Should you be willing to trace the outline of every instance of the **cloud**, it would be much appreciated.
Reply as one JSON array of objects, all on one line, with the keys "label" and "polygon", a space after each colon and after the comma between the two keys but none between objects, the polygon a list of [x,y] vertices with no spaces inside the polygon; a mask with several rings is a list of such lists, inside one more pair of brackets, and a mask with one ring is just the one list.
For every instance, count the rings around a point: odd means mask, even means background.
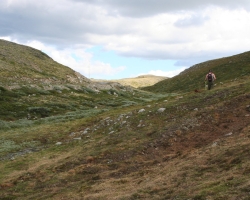
[{"label": "cloud", "polygon": [[[122,66],[115,68],[108,63],[100,61],[94,61],[92,55],[88,54],[85,50],[95,46],[101,46],[108,51],[113,51],[120,56],[154,60],[177,60],[176,65],[183,65],[183,63],[195,63],[206,60],[234,54],[249,50],[250,42],[250,27],[248,26],[250,19],[250,0],[190,0],[186,1],[158,0],[157,3],[153,0],[126,0],[61,0],[59,4],[57,0],[45,0],[41,1],[29,0],[0,0],[0,37],[11,38],[12,41],[18,41],[18,43],[34,45],[41,49],[46,49],[47,53],[56,60],[85,74],[96,74],[98,71],[103,74],[116,73],[125,70]],[[86,66],[91,66],[92,71],[88,70]]]},{"label": "cloud", "polygon": [[78,72],[89,78],[98,78],[107,76],[108,77],[124,71],[126,67],[122,66],[117,67],[115,68],[110,65],[110,64],[99,61],[93,60],[93,56],[91,53],[87,52],[86,53],[86,49],[77,48],[69,49],[63,49],[59,50],[51,46],[44,45],[44,44],[38,41],[30,41],[25,44],[26,45],[27,45],[42,51],[51,56],[53,60],[57,61],[57,62],[69,67]]},{"label": "cloud", "polygon": [[154,70],[148,72],[147,74],[150,74],[158,76],[161,76],[170,77],[168,78],[173,77],[177,75],[181,72],[187,68],[183,67],[175,70],[170,71]]},{"label": "cloud", "polygon": [[207,16],[197,15],[196,13],[192,13],[194,14],[189,15],[177,20],[174,24],[175,26],[180,28],[184,27],[185,29],[185,27],[196,26],[200,26],[204,25],[205,22],[209,20],[209,17]]},{"label": "cloud", "polygon": [[202,9],[208,6],[217,6],[228,9],[237,9],[239,8],[250,9],[250,4],[249,0],[239,0],[235,1],[231,0],[192,0],[184,1],[178,0],[174,1],[170,0],[157,0],[157,4],[155,0],[125,0],[127,1],[121,0],[94,0],[90,1],[86,0],[73,0],[71,1],[86,3],[103,7],[107,10],[110,15],[117,15],[133,17],[151,17],[152,15],[156,15],[164,13],[180,12],[187,11],[195,11],[199,9]]},{"label": "cloud", "polygon": [[70,67],[76,71],[79,72],[89,78],[108,77],[118,73],[126,69],[124,66],[116,67],[117,68],[112,67],[109,63],[105,63],[100,61],[93,60],[92,57],[93,57],[91,53],[86,52],[85,50],[79,49],[65,49],[63,50],[53,50],[53,52],[50,52],[50,54],[54,60],[65,65]]}]

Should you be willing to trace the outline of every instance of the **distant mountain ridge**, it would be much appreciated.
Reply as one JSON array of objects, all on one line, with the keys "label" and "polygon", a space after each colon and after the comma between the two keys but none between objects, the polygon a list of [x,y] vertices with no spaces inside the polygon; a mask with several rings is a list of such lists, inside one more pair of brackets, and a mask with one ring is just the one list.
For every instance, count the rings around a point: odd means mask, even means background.
[{"label": "distant mountain ridge", "polygon": [[[148,74],[146,75],[141,75],[137,77],[131,78],[126,78],[120,79],[110,80],[110,82],[116,82],[121,84],[122,85],[127,86],[131,86],[135,88],[139,88],[144,87],[151,86],[161,81],[168,79],[168,77],[161,76],[157,76]],[[106,80],[92,80],[94,81],[101,82]]]}]

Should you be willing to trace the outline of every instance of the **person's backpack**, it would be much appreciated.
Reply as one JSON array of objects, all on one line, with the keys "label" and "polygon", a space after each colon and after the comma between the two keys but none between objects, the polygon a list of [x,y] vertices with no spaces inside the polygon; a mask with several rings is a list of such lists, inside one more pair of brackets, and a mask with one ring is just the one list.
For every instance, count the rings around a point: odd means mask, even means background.
[{"label": "person's backpack", "polygon": [[213,81],[213,77],[211,73],[209,73],[207,77],[207,79],[210,83],[211,82]]}]

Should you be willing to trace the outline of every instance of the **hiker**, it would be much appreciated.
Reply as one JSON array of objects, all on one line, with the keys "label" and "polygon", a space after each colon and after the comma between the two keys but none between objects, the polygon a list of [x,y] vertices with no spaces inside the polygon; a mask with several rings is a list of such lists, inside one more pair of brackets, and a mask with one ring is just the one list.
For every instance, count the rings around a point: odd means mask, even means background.
[{"label": "hiker", "polygon": [[207,80],[208,90],[210,90],[212,88],[213,84],[213,83],[216,79],[216,77],[214,73],[213,74],[211,70],[208,71],[210,72],[206,75],[205,80],[206,82]]}]

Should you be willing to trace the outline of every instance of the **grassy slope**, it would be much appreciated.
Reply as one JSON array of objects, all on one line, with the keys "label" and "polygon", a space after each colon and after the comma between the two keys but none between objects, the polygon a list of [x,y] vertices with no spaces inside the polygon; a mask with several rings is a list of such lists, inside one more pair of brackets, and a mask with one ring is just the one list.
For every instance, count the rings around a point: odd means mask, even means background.
[{"label": "grassy slope", "polygon": [[30,47],[25,46],[2,40],[0,40],[0,65],[1,85],[13,85],[13,82],[17,82],[19,84],[23,83],[24,84],[33,84],[37,83],[41,84],[46,78],[52,82],[60,82],[67,83],[67,75],[75,77],[74,71],[69,68],[62,65],[52,60],[52,59],[42,52],[37,50]]},{"label": "grassy slope", "polygon": [[[145,100],[138,97],[145,97],[150,100],[151,94],[139,92],[125,92],[121,90],[126,88],[120,88],[120,92],[113,89],[108,89],[97,92],[93,89],[88,88],[90,82],[82,77],[78,78],[78,75],[71,69],[53,61],[52,59],[42,52],[29,47],[2,40],[0,40],[0,125],[0,129],[9,128],[19,126],[25,126],[28,124],[33,124],[32,120],[50,117],[49,121],[58,121],[66,119],[79,118],[87,115],[91,115],[121,106],[128,106]],[[115,93],[119,95],[113,95]]]},{"label": "grassy slope", "polygon": [[163,81],[158,83],[153,86],[144,88],[145,90],[155,92],[187,92],[191,91],[204,89],[205,86],[204,81],[206,75],[210,69],[216,74],[217,80],[217,85],[222,84],[226,84],[231,81],[238,79],[245,76],[249,76],[250,72],[250,52],[246,52],[241,54],[229,57],[213,60],[198,64],[186,70],[179,75],[172,78]]},{"label": "grassy slope", "polygon": [[[247,73],[241,78],[223,85],[219,85],[210,91],[190,92],[181,93],[175,96],[171,95],[154,97],[159,100],[149,101],[151,93],[145,101],[141,101],[136,105],[123,107],[119,105],[108,112],[97,113],[88,117],[54,122],[38,121],[32,125],[0,131],[1,138],[0,143],[1,148],[0,155],[1,160],[0,167],[0,199],[118,199],[122,200],[145,199],[248,199],[250,190],[249,176],[250,120],[250,79]],[[127,100],[135,101],[141,99],[142,93],[136,97],[127,95]],[[167,108],[163,113],[158,112],[158,108]],[[106,101],[117,103],[116,99],[110,98]],[[100,95],[100,101],[104,100],[105,96]],[[146,109],[139,114],[139,109]],[[61,141],[61,145],[55,144]]]}]

